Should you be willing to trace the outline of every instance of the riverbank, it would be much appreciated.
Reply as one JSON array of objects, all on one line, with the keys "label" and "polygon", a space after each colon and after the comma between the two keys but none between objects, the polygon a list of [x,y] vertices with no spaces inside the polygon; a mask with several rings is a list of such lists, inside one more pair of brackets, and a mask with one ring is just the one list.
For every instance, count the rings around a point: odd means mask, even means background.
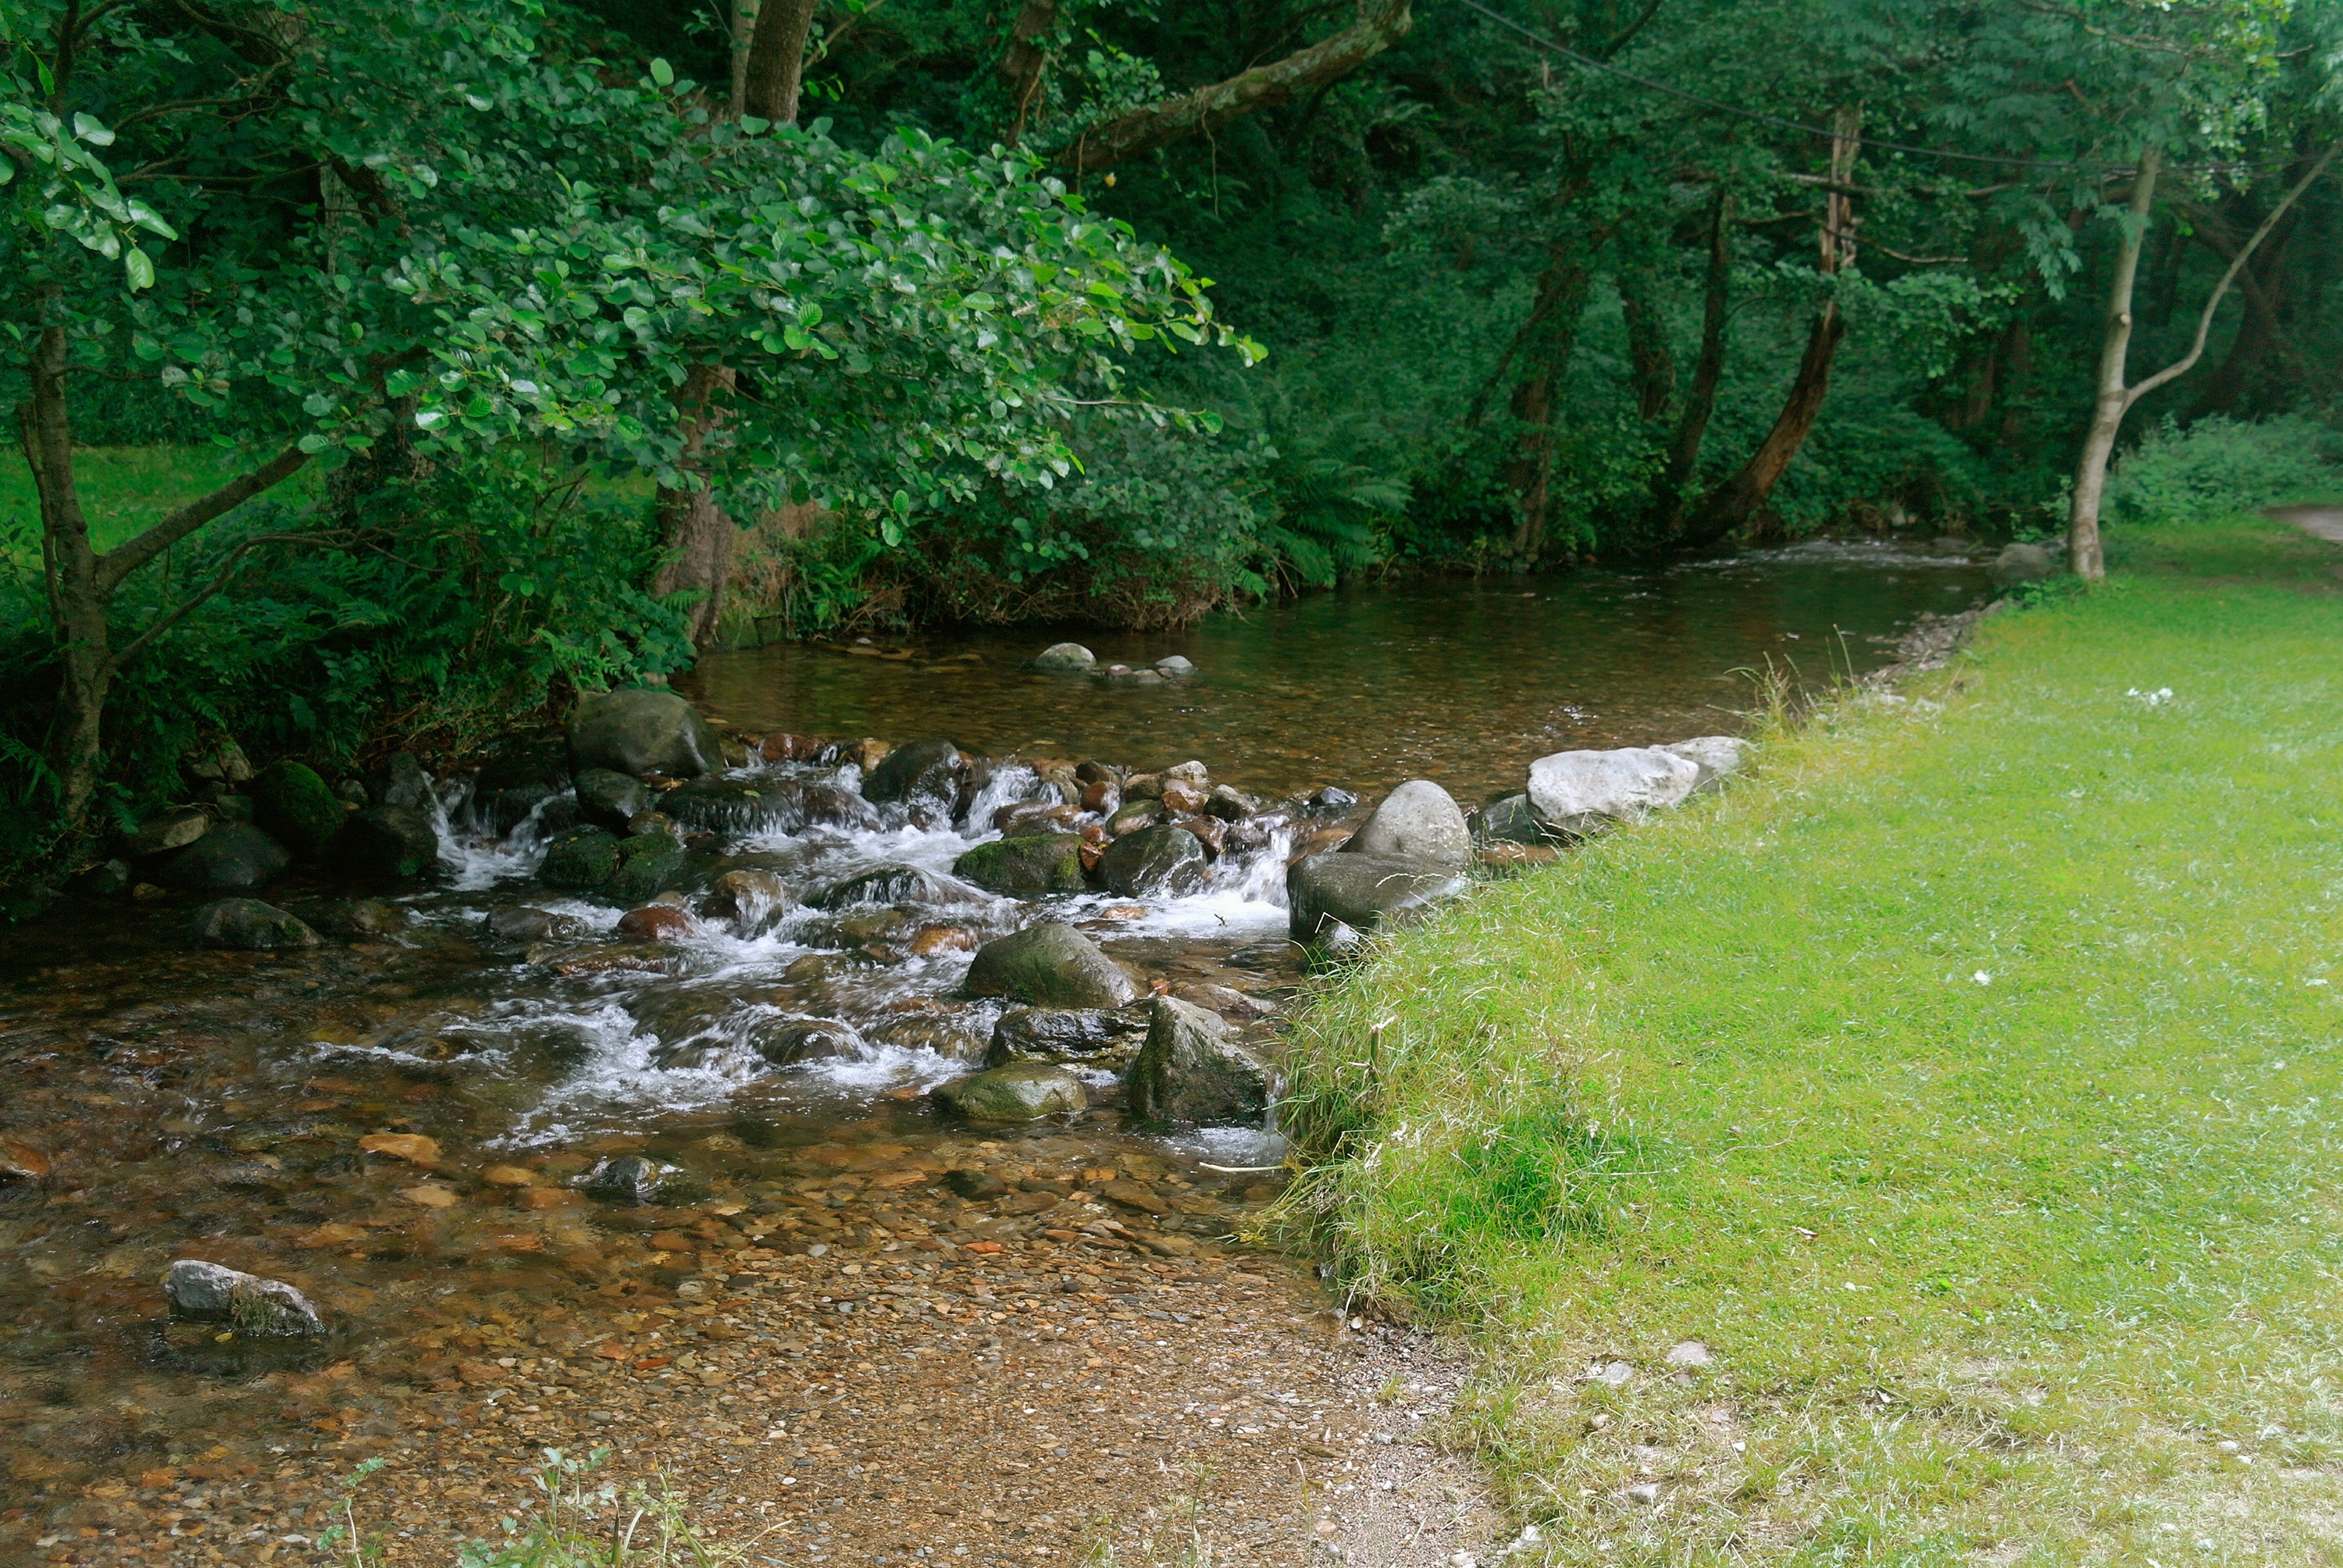
[{"label": "riverbank", "polygon": [[1514,1512],[1542,1527],[1549,1563],[1706,1560],[2326,1562],[2343,1492],[2343,1435],[2331,1402],[2338,1169],[2335,794],[2343,603],[2335,547],[2258,520],[2131,535],[2107,590],[1991,619],[1950,668],[1838,703],[1769,743],[1755,776],[1717,799],[1587,848],[1389,943],[1314,1010],[1297,1041],[1287,1124],[1325,1163],[1291,1206],[1316,1213],[1363,1288],[1468,1328],[1482,1359],[1460,1419]]}]

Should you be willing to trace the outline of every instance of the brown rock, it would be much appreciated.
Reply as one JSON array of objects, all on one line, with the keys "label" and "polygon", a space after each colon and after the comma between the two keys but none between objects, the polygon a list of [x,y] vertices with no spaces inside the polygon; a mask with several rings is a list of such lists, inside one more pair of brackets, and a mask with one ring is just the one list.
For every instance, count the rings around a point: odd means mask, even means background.
[{"label": "brown rock", "polygon": [[1175,825],[1195,836],[1202,844],[1208,858],[1217,859],[1226,848],[1228,829],[1226,823],[1214,817],[1200,815],[1178,818]]},{"label": "brown rock", "polygon": [[696,1251],[699,1243],[696,1238],[676,1231],[663,1231],[651,1233],[647,1239],[649,1244],[656,1250],[672,1252],[688,1252]]},{"label": "brown rock", "polygon": [[383,1132],[368,1135],[359,1140],[359,1148],[366,1152],[383,1154],[429,1168],[437,1166],[441,1157],[439,1147],[434,1139],[422,1135]]},{"label": "brown rock", "polygon": [[577,1205],[584,1201],[579,1193],[565,1189],[543,1187],[530,1187],[515,1191],[513,1201],[515,1206],[521,1209],[539,1211]]},{"label": "brown rock", "polygon": [[527,1187],[534,1185],[537,1180],[536,1174],[528,1170],[516,1166],[500,1164],[488,1167],[482,1174],[482,1179],[489,1184],[510,1187]]},{"label": "brown rock", "polygon": [[777,731],[764,737],[758,744],[758,752],[765,761],[811,761],[821,750],[823,743],[813,738],[783,731]]},{"label": "brown rock", "polygon": [[1208,799],[1204,791],[1189,784],[1166,779],[1161,788],[1161,798],[1165,807],[1177,816],[1189,816],[1202,813]]},{"label": "brown rock", "polygon": [[28,1144],[14,1139],[0,1138],[0,1178],[35,1181],[45,1180],[52,1169],[52,1163],[46,1154]]},{"label": "brown rock", "polygon": [[1081,805],[1083,811],[1111,816],[1121,804],[1121,791],[1111,779],[1085,783],[1081,791]]},{"label": "brown rock", "polygon": [[671,905],[651,904],[629,911],[621,917],[616,928],[618,935],[630,940],[663,942],[682,940],[693,934],[694,923],[687,910]]},{"label": "brown rock", "polygon": [[1113,1202],[1154,1215],[1161,1215],[1171,1211],[1170,1205],[1149,1186],[1131,1180],[1118,1180],[1105,1182],[1098,1189],[1101,1194]]},{"label": "brown rock", "polygon": [[486,1384],[503,1381],[506,1376],[505,1371],[490,1362],[477,1361],[464,1361],[458,1363],[457,1375],[461,1382],[468,1384]]},{"label": "brown rock", "polygon": [[452,1189],[430,1183],[426,1183],[413,1188],[401,1190],[397,1195],[409,1201],[427,1208],[441,1209],[451,1207],[460,1201],[460,1195]]},{"label": "brown rock", "polygon": [[910,950],[917,957],[931,957],[941,953],[973,951],[978,945],[975,935],[963,928],[952,926],[924,926],[913,933],[909,943]]}]

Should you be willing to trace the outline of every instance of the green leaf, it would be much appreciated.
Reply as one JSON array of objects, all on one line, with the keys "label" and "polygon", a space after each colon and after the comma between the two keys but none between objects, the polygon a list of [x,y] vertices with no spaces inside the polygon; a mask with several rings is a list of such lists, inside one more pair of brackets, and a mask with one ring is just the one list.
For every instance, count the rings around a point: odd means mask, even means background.
[{"label": "green leaf", "polygon": [[301,452],[313,456],[325,450],[332,445],[331,439],[322,433],[311,432],[301,437],[297,445]]},{"label": "green leaf", "polygon": [[76,113],[74,117],[74,126],[76,138],[99,146],[110,146],[116,139],[115,133],[94,116],[84,113]]},{"label": "green leaf", "polygon": [[125,255],[125,266],[129,286],[134,292],[153,286],[156,280],[156,273],[152,261],[141,248],[134,246]]},{"label": "green leaf", "polygon": [[676,79],[676,75],[670,64],[663,58],[654,58],[649,64],[649,73],[654,82],[663,89],[672,86]]}]

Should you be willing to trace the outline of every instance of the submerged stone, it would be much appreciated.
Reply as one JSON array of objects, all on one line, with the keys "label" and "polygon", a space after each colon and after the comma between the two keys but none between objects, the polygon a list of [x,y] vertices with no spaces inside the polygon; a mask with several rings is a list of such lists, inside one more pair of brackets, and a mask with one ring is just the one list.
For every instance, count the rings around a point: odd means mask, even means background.
[{"label": "submerged stone", "polygon": [[259,900],[241,898],[219,900],[198,908],[192,919],[193,936],[199,947],[248,950],[273,950],[308,948],[321,945],[318,934],[297,917]]},{"label": "submerged stone", "polygon": [[932,1092],[946,1108],[974,1121],[1019,1122],[1085,1109],[1088,1099],[1081,1081],[1067,1070],[1045,1063],[1029,1062],[993,1069],[946,1083]]}]

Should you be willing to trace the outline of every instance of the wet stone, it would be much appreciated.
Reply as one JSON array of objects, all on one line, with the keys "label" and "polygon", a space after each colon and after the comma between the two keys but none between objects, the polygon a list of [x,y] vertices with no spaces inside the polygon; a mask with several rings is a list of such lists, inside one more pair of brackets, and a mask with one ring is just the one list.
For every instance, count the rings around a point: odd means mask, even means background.
[{"label": "wet stone", "polygon": [[623,829],[636,816],[651,806],[655,793],[632,776],[608,769],[588,767],[578,770],[573,783],[579,812],[589,822],[616,830]]},{"label": "wet stone", "polygon": [[1002,1013],[994,1025],[985,1062],[990,1068],[1022,1060],[1067,1061],[1127,1055],[1145,1034],[1145,1021],[1123,1012],[1096,1009],[1013,1008]]},{"label": "wet stone", "polygon": [[301,1292],[288,1284],[198,1260],[180,1260],[170,1266],[164,1278],[164,1292],[175,1315],[186,1319],[229,1323],[235,1332],[265,1336],[303,1336],[321,1334],[326,1331],[317,1310]]},{"label": "wet stone", "polygon": [[1131,1066],[1129,1092],[1132,1113],[1148,1122],[1215,1125],[1257,1125],[1268,1108],[1268,1082],[1264,1067],[1232,1038],[1222,1020],[1201,1008],[1169,997],[1155,999],[1147,1038]]},{"label": "wet stone", "polygon": [[1164,825],[1141,829],[1118,839],[1107,849],[1100,863],[1100,876],[1109,890],[1125,897],[1183,897],[1201,890],[1206,876],[1205,848],[1196,834],[1182,827]]},{"label": "wet stone", "polygon": [[979,997],[1004,996],[1033,1005],[1069,1008],[1110,1008],[1124,1006],[1137,996],[1139,988],[1129,973],[1073,927],[1059,922],[1046,922],[991,941],[979,950],[965,983],[970,995]]},{"label": "wet stone", "polygon": [[579,828],[559,834],[549,843],[538,871],[538,879],[552,887],[578,890],[598,889],[608,882],[618,869],[619,839],[599,828]]},{"label": "wet stone", "polygon": [[335,850],[343,869],[354,876],[400,879],[417,878],[437,863],[440,849],[438,836],[429,818],[419,809],[386,805],[367,808],[352,814],[343,828]]},{"label": "wet stone", "polygon": [[1047,1064],[1028,1062],[990,1070],[944,1084],[933,1092],[938,1101],[951,1111],[974,1121],[1019,1122],[1084,1109],[1088,1100],[1080,1079],[1066,1070]]},{"label": "wet stone", "polygon": [[993,892],[1014,897],[1035,897],[1083,891],[1086,886],[1080,858],[1081,839],[1077,835],[1044,832],[1008,838],[980,845],[959,857],[953,864],[954,875]]},{"label": "wet stone", "polygon": [[693,779],[721,770],[724,759],[721,742],[712,727],[688,700],[671,691],[637,688],[581,698],[568,727],[567,739],[571,765],[578,769],[598,768],[629,775],[659,774],[670,778]]},{"label": "wet stone", "polygon": [[361,940],[395,934],[410,927],[411,916],[404,907],[380,900],[334,900],[303,910],[308,923],[322,932],[347,940]]},{"label": "wet stone", "polygon": [[842,910],[860,903],[945,905],[970,901],[968,891],[927,870],[909,865],[890,864],[860,872],[823,888],[807,901],[824,910]]},{"label": "wet stone", "polygon": [[263,950],[298,949],[318,946],[321,940],[317,932],[295,916],[255,899],[228,899],[201,906],[192,917],[191,929],[196,944],[206,948]]},{"label": "wet stone", "polygon": [[258,887],[284,872],[292,864],[291,853],[261,828],[246,824],[223,824],[164,862],[156,876],[165,886],[188,890],[236,890]]},{"label": "wet stone", "polygon": [[125,841],[124,852],[134,857],[143,857],[184,848],[204,836],[213,825],[213,817],[199,807],[176,807],[146,819]]}]

